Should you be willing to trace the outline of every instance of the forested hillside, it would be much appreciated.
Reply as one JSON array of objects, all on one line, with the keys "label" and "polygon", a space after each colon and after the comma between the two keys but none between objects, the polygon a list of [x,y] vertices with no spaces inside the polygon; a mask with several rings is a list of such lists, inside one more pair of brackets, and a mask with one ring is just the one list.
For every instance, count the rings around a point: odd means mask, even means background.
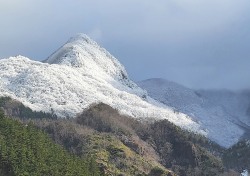
[{"label": "forested hillside", "polygon": [[66,152],[62,147],[54,143],[47,135],[36,128],[30,123],[25,125],[15,120],[5,117],[2,110],[0,112],[0,175],[7,176],[37,176],[41,175],[62,176],[69,175],[76,176],[74,175],[91,176],[89,175],[96,176],[100,175],[95,161],[91,158],[82,159]]},{"label": "forested hillside", "polygon": [[[158,121],[139,121],[135,119],[121,114],[116,110],[105,104],[101,103],[93,105],[73,119],[58,119],[55,115],[38,112],[34,112],[17,101],[5,97],[0,99],[0,106],[9,117],[8,118],[1,114],[0,134],[1,146],[1,175],[84,175],[131,176],[169,176],[178,175],[182,176],[225,175],[240,175],[231,169],[242,171],[233,163],[237,160],[232,160],[228,163],[229,153],[233,153],[234,149],[226,150],[207,139],[203,136],[185,131],[166,120]],[[224,161],[221,159],[224,153]]]}]

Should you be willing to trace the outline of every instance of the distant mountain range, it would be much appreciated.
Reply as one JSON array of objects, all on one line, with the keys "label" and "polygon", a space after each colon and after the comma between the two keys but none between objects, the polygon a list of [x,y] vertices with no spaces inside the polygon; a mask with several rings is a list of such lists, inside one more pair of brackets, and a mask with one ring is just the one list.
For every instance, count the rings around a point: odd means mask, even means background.
[{"label": "distant mountain range", "polygon": [[[137,83],[143,89],[147,90],[149,96],[161,102],[168,106],[173,107],[176,111],[184,113],[193,118],[193,120],[197,121],[202,124],[206,124],[206,126],[209,131],[208,133],[220,136],[223,132],[224,137],[218,140],[227,140],[227,135],[234,132],[239,126],[243,130],[245,134],[242,138],[249,138],[250,124],[250,91],[247,90],[235,92],[227,90],[193,90],[173,82],[164,79],[156,78],[142,81]],[[219,143],[223,143],[227,141],[218,141],[215,138],[215,142]],[[237,142],[239,136],[234,136]]]},{"label": "distant mountain range", "polygon": [[121,114],[125,114],[141,120],[148,121],[166,119],[180,127],[188,130],[202,134],[224,147],[229,147],[237,142],[243,136],[247,134],[250,123],[250,113],[249,92],[244,92],[236,93],[228,91],[194,91],[177,84],[160,79],[153,79],[140,82],[137,84],[130,80],[124,67],[108,52],[87,36],[83,34],[78,34],[67,42],[43,62],[34,61],[22,56],[13,57],[0,60],[0,96],[8,96],[21,102],[33,110],[53,113],[62,118],[69,117],[74,117],[92,104],[102,102],[118,110]]}]

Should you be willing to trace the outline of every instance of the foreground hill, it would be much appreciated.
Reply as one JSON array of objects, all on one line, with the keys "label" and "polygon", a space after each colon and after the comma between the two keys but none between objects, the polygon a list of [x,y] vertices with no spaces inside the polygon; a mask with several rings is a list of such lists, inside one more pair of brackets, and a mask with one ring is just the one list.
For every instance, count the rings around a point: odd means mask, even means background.
[{"label": "foreground hill", "polygon": [[[102,103],[92,105],[76,117],[72,119],[63,119],[47,114],[32,111],[18,102],[8,98],[0,98],[0,106],[7,115],[20,119],[23,125],[19,124],[20,128],[27,129],[27,123],[31,129],[38,130],[31,126],[35,126],[49,135],[51,139],[72,154],[81,158],[87,158],[91,156],[96,159],[102,175],[151,176],[166,176],[179,175],[183,176],[204,175],[228,175],[227,168],[223,166],[223,163],[220,157],[225,151],[217,145],[202,136],[185,131],[166,120],[148,123],[138,121],[133,118],[123,115],[108,105]],[[21,138],[24,144],[27,138]],[[43,150],[47,150],[45,145]],[[230,174],[235,173],[230,170]],[[20,141],[17,145],[21,145]],[[232,164],[229,168],[233,168]]]}]

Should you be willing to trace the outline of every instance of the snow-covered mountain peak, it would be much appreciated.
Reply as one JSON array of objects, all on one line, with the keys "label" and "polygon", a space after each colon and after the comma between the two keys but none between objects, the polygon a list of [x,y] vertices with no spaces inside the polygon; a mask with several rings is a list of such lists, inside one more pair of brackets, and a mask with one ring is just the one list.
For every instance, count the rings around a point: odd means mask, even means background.
[{"label": "snow-covered mountain peak", "polygon": [[64,65],[80,69],[85,72],[94,76],[99,75],[97,76],[111,77],[117,80],[127,80],[128,76],[125,69],[119,62],[119,61],[103,48],[101,47],[94,41],[84,34],[77,34],[76,36],[72,37],[61,47],[44,61],[45,62],[51,64],[55,64]]},{"label": "snow-covered mountain peak", "polygon": [[[55,113],[60,117],[73,117],[92,104],[100,102],[107,104],[116,109],[121,113],[135,118],[146,119],[167,119],[171,122],[183,128],[206,135],[211,139],[224,146],[228,147],[237,142],[239,138],[245,132],[237,126],[233,126],[223,127],[228,121],[225,119],[220,121],[220,123],[213,123],[216,118],[206,119],[206,113],[200,119],[190,113],[191,110],[198,110],[192,106],[187,106],[191,100],[194,105],[199,105],[199,97],[192,91],[176,85],[172,83],[169,87],[173,94],[183,93],[178,101],[170,100],[171,93],[162,96],[166,101],[180,104],[188,110],[184,113],[175,111],[170,107],[163,104],[149,97],[144,90],[137,86],[133,81],[128,78],[126,71],[122,64],[108,52],[84,34],[78,34],[67,42],[48,58],[44,62],[34,61],[24,57],[20,56],[0,60],[0,96],[8,96],[20,101],[25,105],[35,110]],[[164,94],[166,92],[161,80],[158,85],[152,87],[154,91],[158,88],[162,88]],[[160,96],[162,93],[156,94]],[[221,132],[222,127],[224,132]]]},{"label": "snow-covered mountain peak", "polygon": [[97,42],[96,42],[93,40],[87,35],[83,33],[80,33],[76,34],[77,35],[71,37],[67,42],[68,43],[77,42],[81,42],[79,43],[83,42],[90,43],[88,44],[94,45],[98,45]]}]

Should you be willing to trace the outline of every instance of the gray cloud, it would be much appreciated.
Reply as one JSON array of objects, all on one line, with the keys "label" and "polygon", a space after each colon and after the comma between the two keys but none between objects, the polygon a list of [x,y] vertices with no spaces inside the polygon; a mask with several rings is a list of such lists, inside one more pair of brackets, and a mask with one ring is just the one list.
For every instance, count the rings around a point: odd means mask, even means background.
[{"label": "gray cloud", "polygon": [[86,33],[96,40],[118,58],[126,67],[132,79],[137,80],[155,77],[161,77],[195,88],[224,88],[233,89],[250,88],[250,76],[249,72],[250,62],[249,56],[250,36],[250,0],[244,0],[167,0],[148,1],[140,0],[108,0],[104,1],[98,0],[77,0],[73,1],[65,0],[58,1],[40,0],[10,0],[6,1],[0,0],[0,58],[7,57],[19,54],[38,60],[44,59],[65,42],[70,36],[80,32]]}]

